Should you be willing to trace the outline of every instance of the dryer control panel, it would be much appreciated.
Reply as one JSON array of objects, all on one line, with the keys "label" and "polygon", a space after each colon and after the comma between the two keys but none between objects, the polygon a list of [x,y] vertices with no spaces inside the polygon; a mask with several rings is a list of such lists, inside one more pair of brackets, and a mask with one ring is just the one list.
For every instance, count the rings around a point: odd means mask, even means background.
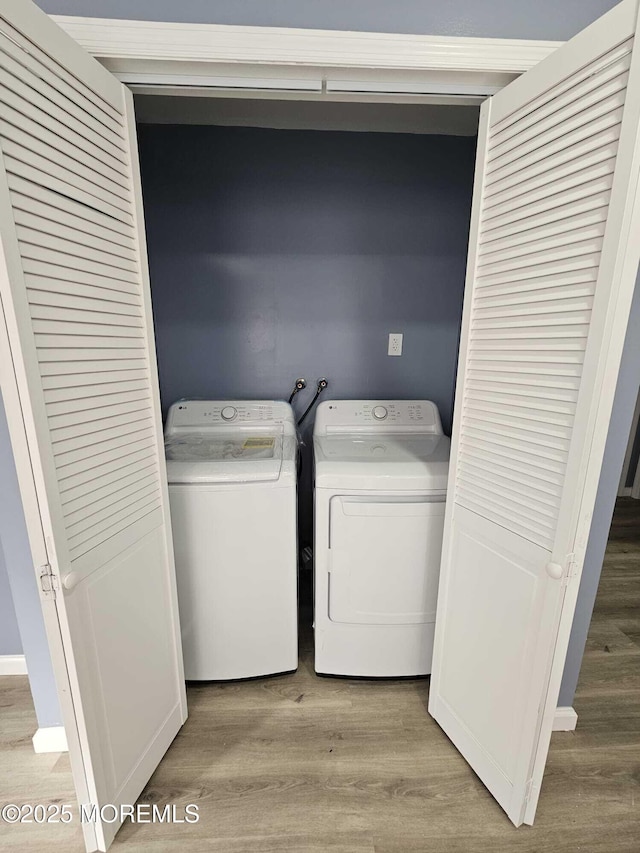
[{"label": "dryer control panel", "polygon": [[433,402],[425,400],[335,400],[322,402],[318,407],[315,422],[315,435],[342,432],[352,432],[356,431],[411,432],[442,434],[442,428],[438,409]]},{"label": "dryer control panel", "polygon": [[171,406],[167,417],[166,432],[198,430],[209,427],[220,427],[230,425],[267,424],[281,424],[293,421],[292,409],[287,403],[276,401],[243,401],[231,400],[215,401],[193,400],[179,400]]}]

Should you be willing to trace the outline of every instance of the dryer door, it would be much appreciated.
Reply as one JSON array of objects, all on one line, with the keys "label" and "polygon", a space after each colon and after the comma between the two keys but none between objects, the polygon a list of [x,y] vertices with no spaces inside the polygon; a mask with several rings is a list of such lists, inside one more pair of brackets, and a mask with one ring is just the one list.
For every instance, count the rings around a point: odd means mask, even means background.
[{"label": "dryer door", "polygon": [[330,513],[330,558],[329,617],[334,622],[377,624],[408,624],[434,622],[445,508],[444,495],[407,497],[380,496],[372,497],[337,496],[332,499]]}]

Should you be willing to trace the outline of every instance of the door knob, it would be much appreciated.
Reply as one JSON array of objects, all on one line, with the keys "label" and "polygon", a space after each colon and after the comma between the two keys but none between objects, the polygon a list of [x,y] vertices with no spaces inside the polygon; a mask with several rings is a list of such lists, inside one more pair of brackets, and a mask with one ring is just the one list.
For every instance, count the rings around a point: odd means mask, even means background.
[{"label": "door knob", "polygon": [[78,584],[82,577],[76,572],[72,571],[63,576],[62,581],[64,588],[68,590],[72,590]]},{"label": "door knob", "polygon": [[549,562],[546,566],[546,570],[548,575],[552,578],[558,580],[562,578],[564,573],[563,567],[559,564],[554,562]]}]

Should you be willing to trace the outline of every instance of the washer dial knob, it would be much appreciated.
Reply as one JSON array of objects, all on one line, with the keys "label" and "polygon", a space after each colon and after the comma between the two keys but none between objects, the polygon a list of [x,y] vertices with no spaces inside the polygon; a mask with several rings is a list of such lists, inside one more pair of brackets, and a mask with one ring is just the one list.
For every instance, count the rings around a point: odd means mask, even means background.
[{"label": "washer dial knob", "polygon": [[221,416],[224,420],[229,421],[233,420],[237,415],[237,409],[232,406],[225,406],[221,412]]},{"label": "washer dial knob", "polygon": [[374,417],[379,420],[382,420],[386,418],[388,414],[387,408],[383,406],[377,406],[373,408],[372,413]]}]

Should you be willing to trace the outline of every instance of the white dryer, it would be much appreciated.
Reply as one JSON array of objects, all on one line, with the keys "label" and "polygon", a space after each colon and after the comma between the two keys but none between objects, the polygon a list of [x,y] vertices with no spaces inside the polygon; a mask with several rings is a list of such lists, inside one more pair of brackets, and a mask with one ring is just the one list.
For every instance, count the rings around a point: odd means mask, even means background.
[{"label": "white dryer", "polygon": [[443,531],[450,444],[443,434],[438,409],[431,401],[338,401],[325,401],[318,406],[314,432],[315,481],[315,614],[315,670],[321,674],[379,677],[420,676],[431,672],[436,603]]},{"label": "white dryer", "polygon": [[296,474],[297,441],[293,411],[287,403],[266,401],[220,401],[182,400],[171,406],[164,432],[185,672],[187,680],[216,680],[239,679],[295,670],[297,666],[297,521]]}]

